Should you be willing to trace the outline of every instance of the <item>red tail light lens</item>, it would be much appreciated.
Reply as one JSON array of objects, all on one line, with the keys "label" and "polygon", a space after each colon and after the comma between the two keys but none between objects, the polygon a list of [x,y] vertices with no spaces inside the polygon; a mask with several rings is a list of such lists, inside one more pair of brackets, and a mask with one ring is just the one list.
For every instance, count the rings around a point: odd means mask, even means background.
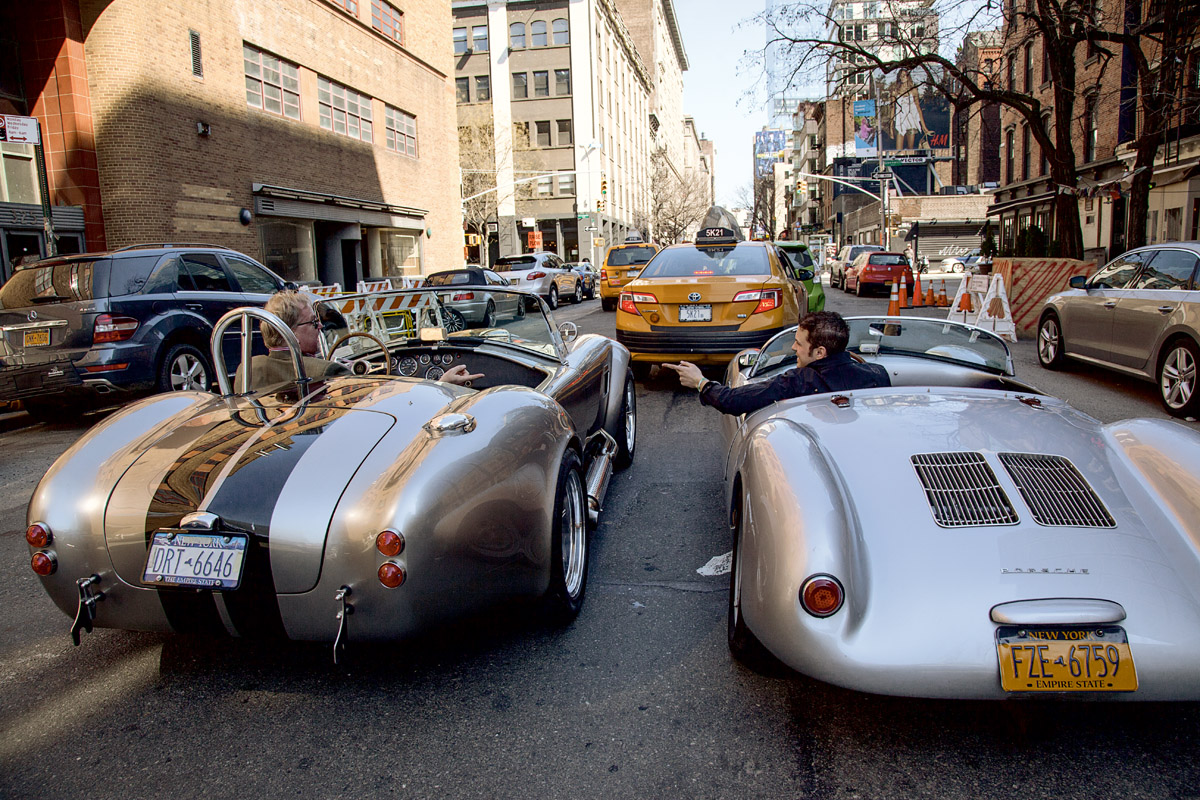
[{"label": "red tail light lens", "polygon": [[31,568],[38,576],[48,576],[54,573],[57,567],[57,560],[53,553],[39,551],[32,556],[31,561]]},{"label": "red tail light lens", "polygon": [[640,312],[635,305],[639,303],[646,304],[658,304],[657,298],[654,295],[646,293],[630,292],[622,292],[620,296],[620,306],[621,310],[631,314],[640,315]]},{"label": "red tail light lens", "polygon": [[810,577],[805,581],[800,590],[800,601],[806,612],[817,617],[827,617],[832,615],[840,609],[844,601],[844,591],[840,583],[833,576],[823,575],[815,575]]},{"label": "red tail light lens", "polygon": [[138,320],[130,317],[101,314],[95,319],[93,341],[99,343],[124,341],[132,337],[139,325]]},{"label": "red tail light lens", "polygon": [[52,540],[52,534],[48,527],[41,523],[34,523],[27,528],[26,535],[26,539],[29,545],[36,548],[43,548],[48,546]]},{"label": "red tail light lens", "polygon": [[547,273],[540,271],[530,272],[527,276],[526,274],[525,280],[530,281],[534,281],[546,277]]},{"label": "red tail light lens", "polygon": [[452,295],[452,301],[459,301],[474,300],[474,292],[459,292]]},{"label": "red tail light lens", "polygon": [[608,274],[606,269],[602,268],[600,271],[600,280],[608,280]]},{"label": "red tail light lens", "polygon": [[405,543],[404,537],[397,531],[390,529],[386,529],[377,535],[376,542],[376,548],[383,556],[392,557],[398,555],[403,551]]},{"label": "red tail light lens", "polygon": [[740,292],[735,295],[732,302],[744,302],[757,301],[757,305],[752,313],[758,313],[775,309],[782,305],[782,290],[776,289],[769,289],[765,290],[751,290]]},{"label": "red tail light lens", "polygon": [[393,561],[388,561],[379,567],[378,574],[378,578],[381,584],[388,588],[397,588],[404,583],[406,576],[406,572],[403,566]]}]

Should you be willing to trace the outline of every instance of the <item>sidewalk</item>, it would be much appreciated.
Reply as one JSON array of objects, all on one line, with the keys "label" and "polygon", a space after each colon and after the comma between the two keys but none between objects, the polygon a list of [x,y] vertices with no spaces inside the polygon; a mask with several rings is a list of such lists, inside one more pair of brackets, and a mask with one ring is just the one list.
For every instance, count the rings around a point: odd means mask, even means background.
[{"label": "sidewalk", "polygon": [[32,425],[36,422],[28,413],[23,410],[19,411],[10,411],[4,410],[0,412],[0,433],[2,433]]}]

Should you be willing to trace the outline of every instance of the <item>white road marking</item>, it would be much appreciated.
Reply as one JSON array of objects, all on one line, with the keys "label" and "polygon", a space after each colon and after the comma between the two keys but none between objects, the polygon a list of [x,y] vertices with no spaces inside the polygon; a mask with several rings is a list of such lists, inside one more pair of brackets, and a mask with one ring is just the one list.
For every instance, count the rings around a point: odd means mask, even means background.
[{"label": "white road marking", "polygon": [[732,551],[726,553],[712,558],[703,566],[697,569],[696,572],[702,575],[709,576],[714,576],[727,574],[731,571]]}]

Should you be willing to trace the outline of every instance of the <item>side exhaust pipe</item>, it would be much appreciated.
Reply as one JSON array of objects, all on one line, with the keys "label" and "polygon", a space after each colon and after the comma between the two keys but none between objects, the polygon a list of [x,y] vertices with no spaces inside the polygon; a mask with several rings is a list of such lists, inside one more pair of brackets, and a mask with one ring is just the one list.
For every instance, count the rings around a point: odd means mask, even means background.
[{"label": "side exhaust pipe", "polygon": [[603,502],[613,471],[613,462],[618,449],[615,439],[602,428],[590,437],[584,448],[587,463],[585,480],[588,499],[588,509],[589,523],[594,526],[598,523],[599,514],[603,507]]}]

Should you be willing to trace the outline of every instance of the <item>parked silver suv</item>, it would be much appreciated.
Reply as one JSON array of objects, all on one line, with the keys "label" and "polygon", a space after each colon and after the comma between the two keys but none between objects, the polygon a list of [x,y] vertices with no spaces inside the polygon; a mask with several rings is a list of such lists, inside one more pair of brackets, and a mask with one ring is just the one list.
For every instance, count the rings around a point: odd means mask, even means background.
[{"label": "parked silver suv", "polygon": [[1161,402],[1168,413],[1178,417],[1200,416],[1200,374],[1200,288],[1197,267],[1200,262],[1200,241],[1157,244],[1129,251],[1088,277],[1076,276],[1070,280],[1070,290],[1047,298],[1039,318],[1037,347],[1040,364],[1047,369],[1059,369],[1071,358],[1127,373],[1159,384]]},{"label": "parked silver suv", "polygon": [[560,299],[570,299],[576,303],[583,302],[583,286],[581,276],[568,268],[555,253],[535,252],[526,254],[506,256],[498,259],[493,265],[493,269],[517,288],[543,296],[552,310],[557,308]]}]

